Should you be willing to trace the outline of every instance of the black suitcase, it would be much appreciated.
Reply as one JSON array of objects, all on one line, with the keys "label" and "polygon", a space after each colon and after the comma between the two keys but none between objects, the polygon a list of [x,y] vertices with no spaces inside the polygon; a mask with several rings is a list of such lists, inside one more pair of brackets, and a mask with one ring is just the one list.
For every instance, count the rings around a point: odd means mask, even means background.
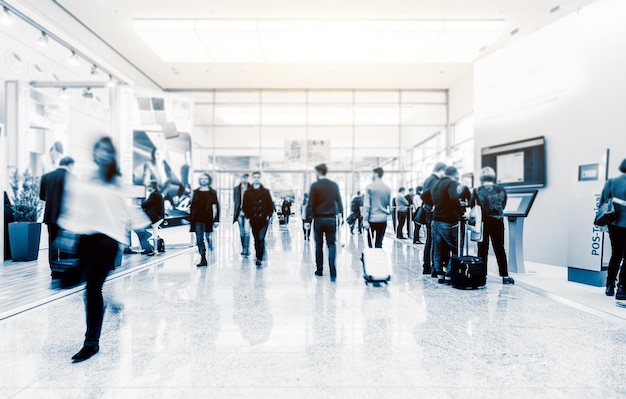
[{"label": "black suitcase", "polygon": [[451,284],[454,288],[461,289],[475,289],[486,285],[487,271],[483,259],[476,256],[469,256],[468,249],[468,240],[465,236],[465,243],[466,255],[463,255],[462,248],[461,232],[462,228],[461,223],[459,223],[459,233],[458,242],[459,256],[454,256],[450,258],[449,265],[451,277]]},{"label": "black suitcase", "polygon": [[165,251],[165,242],[163,238],[157,237],[156,242],[157,251],[160,253],[166,252]]}]

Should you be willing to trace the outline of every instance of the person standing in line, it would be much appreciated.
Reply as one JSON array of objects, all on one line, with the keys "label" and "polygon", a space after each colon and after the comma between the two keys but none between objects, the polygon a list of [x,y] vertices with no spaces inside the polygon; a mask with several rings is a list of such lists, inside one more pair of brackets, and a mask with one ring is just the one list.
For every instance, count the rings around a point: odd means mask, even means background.
[{"label": "person standing in line", "polygon": [[363,205],[363,227],[367,230],[372,229],[372,235],[375,235],[375,242],[371,243],[371,237],[368,233],[368,244],[377,248],[382,248],[382,244],[387,224],[387,220],[390,213],[391,190],[386,184],[382,182],[382,177],[385,173],[382,167],[373,168],[372,182],[366,187]]},{"label": "person standing in line", "polygon": [[406,219],[407,233],[407,238],[411,238],[411,230],[412,218],[414,214],[415,209],[414,204],[414,190],[412,187],[408,189],[408,193],[404,196],[408,202],[408,207]]},{"label": "person standing in line", "polygon": [[[420,239],[421,225],[418,221],[415,220],[415,216],[413,216],[414,230],[413,240],[413,244],[424,244]],[[416,215],[417,210],[422,204],[421,193],[422,195],[422,186],[416,186],[416,193],[413,198],[413,202],[415,214]]]},{"label": "person standing in line", "polygon": [[220,207],[216,191],[211,187],[212,179],[208,173],[203,173],[199,178],[199,183],[200,187],[193,192],[190,209],[190,231],[195,232],[196,238],[196,243],[201,259],[197,265],[198,267],[207,266],[205,240],[205,236],[210,251],[213,251],[212,233],[214,228],[219,226]]},{"label": "person standing in line", "polygon": [[246,217],[249,218],[255,245],[256,258],[255,262],[256,266],[261,266],[264,258],[265,250],[265,239],[270,219],[274,211],[274,206],[271,195],[269,190],[264,187],[261,183],[261,172],[257,171],[252,173],[252,187],[246,191],[244,195],[243,209]]},{"label": "person standing in line", "polygon": [[245,173],[241,176],[241,180],[239,184],[233,188],[234,210],[233,219],[233,223],[237,222],[239,227],[240,237],[242,248],[241,255],[245,258],[249,256],[250,228],[250,220],[246,216],[243,210],[243,201],[245,193],[251,186],[248,181],[249,177],[249,173]]},{"label": "person standing in line", "polygon": [[360,191],[357,191],[356,195],[353,199],[351,203],[351,211],[355,217],[355,223],[350,226],[350,231],[352,235],[354,231],[354,226],[357,225],[358,233],[362,235],[363,223],[362,209],[363,205],[363,197]]},{"label": "person standing in line", "polygon": [[433,203],[428,203],[428,201],[424,201],[424,194],[428,193],[428,196],[432,197],[430,190],[442,177],[446,168],[446,164],[442,162],[437,162],[434,167],[431,175],[424,181],[423,188],[423,192],[421,197],[423,202],[423,210],[425,213],[426,241],[424,249],[423,262],[423,274],[431,274],[431,277],[437,278],[437,274],[436,271],[432,270],[432,242],[433,244],[432,235],[432,209],[426,209],[431,207]]},{"label": "person standing in line", "polygon": [[309,200],[309,194],[304,192],[302,204],[300,210],[303,225],[303,229],[304,239],[306,241],[310,240],[311,228],[312,218],[310,214],[307,209]]},{"label": "person standing in line", "polygon": [[396,197],[397,227],[396,236],[399,239],[406,239],[407,237],[403,236],[402,233],[407,218],[409,203],[407,200],[405,195],[406,189],[405,187],[400,187],[398,193]]},{"label": "person standing in line", "polygon": [[461,205],[459,198],[458,185],[458,172],[455,166],[450,166],[445,169],[444,175],[436,185],[431,189],[432,194],[433,212],[433,220],[431,224],[432,229],[433,247],[433,273],[437,273],[439,279],[439,283],[451,284],[451,276],[448,263],[451,256],[458,256],[458,243],[459,221],[464,213],[464,209]]},{"label": "person standing in line", "polygon": [[315,275],[319,276],[323,276],[323,242],[325,236],[328,250],[328,257],[330,277],[333,282],[336,277],[336,247],[337,215],[343,215],[343,205],[339,189],[337,183],[327,178],[326,175],[328,170],[326,164],[323,163],[315,166],[317,181],[312,184],[310,188],[308,209],[314,220],[314,233],[316,248],[316,268]]},{"label": "person standing in line", "polygon": [[626,294],[625,290],[626,280],[626,266],[622,264],[617,290],[615,293],[615,283],[622,261],[626,261],[626,159],[624,159],[619,166],[619,170],[623,175],[608,180],[605,184],[601,196],[601,203],[611,200],[614,202],[615,212],[617,216],[615,220],[609,223],[608,227],[611,246],[611,256],[609,262],[605,295],[609,296],[615,295],[615,300],[626,300]]},{"label": "person standing in line", "polygon": [[496,177],[495,171],[490,167],[484,167],[480,173],[480,179],[481,185],[473,191],[469,203],[470,207],[474,207],[477,204],[481,206],[483,227],[482,236],[482,241],[478,243],[478,256],[482,258],[486,269],[488,259],[489,239],[491,239],[492,246],[495,253],[500,275],[504,284],[514,284],[514,279],[508,276],[508,267],[504,244],[504,220],[503,211],[506,206],[507,196],[505,189],[495,183]]},{"label": "person standing in line", "polygon": [[93,158],[97,168],[96,174],[86,181],[78,181],[72,178],[67,178],[64,199],[64,206],[58,222],[61,228],[79,235],[77,246],[77,252],[84,279],[86,282],[85,297],[86,323],[87,327],[83,347],[72,358],[72,362],[83,362],[99,352],[99,341],[101,334],[104,312],[104,302],[102,294],[102,288],[109,271],[115,267],[115,260],[119,251],[120,243],[129,245],[127,227],[130,221],[131,228],[138,229],[149,225],[149,218],[137,208],[128,206],[119,181],[120,172],[118,166],[116,149],[110,137],[103,137],[95,143],[93,150]]},{"label": "person standing in line", "polygon": [[[74,165],[74,159],[70,157],[64,157],[59,162],[59,167],[56,169],[43,175],[40,184],[40,191],[39,195],[41,200],[45,201],[44,215],[43,222],[47,225],[48,233],[48,253],[49,263],[52,268],[52,262],[58,260],[60,254],[59,249],[55,247],[54,243],[59,234],[60,230],[59,226],[57,222],[61,212],[63,204],[63,197],[67,174],[70,173]],[[50,272],[53,279],[60,277],[53,271]]]}]

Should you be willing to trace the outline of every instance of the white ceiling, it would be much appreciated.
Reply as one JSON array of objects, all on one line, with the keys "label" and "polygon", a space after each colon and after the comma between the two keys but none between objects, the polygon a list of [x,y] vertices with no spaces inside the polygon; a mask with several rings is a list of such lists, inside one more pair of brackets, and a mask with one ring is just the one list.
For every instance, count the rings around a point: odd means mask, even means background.
[{"label": "white ceiling", "polygon": [[[487,53],[547,23],[594,1],[592,0],[368,0],[318,0],[314,1],[292,0],[234,0],[226,1],[204,0],[91,0],[56,0],[54,1],[92,30],[162,88],[168,90],[193,90],[219,88],[399,88],[448,88],[471,71],[472,63],[434,63],[426,62],[334,64],[322,63],[271,63],[187,62],[183,63],[165,62],[139,37],[134,28],[134,19],[262,19],[279,20],[283,19],[370,20],[474,20],[503,20],[505,33],[482,54]],[[515,36],[509,33],[516,29],[520,30]],[[557,5],[559,10],[551,12]]]}]

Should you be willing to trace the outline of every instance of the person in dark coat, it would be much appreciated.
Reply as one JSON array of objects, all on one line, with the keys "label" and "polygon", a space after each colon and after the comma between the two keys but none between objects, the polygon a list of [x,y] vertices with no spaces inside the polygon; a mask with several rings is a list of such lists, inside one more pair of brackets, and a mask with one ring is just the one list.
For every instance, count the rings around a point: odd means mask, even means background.
[{"label": "person in dark coat", "polygon": [[274,211],[274,206],[271,195],[268,189],[264,188],[260,181],[262,174],[258,171],[252,172],[252,187],[245,192],[243,206],[245,216],[249,218],[255,245],[256,257],[256,265],[261,267],[264,256],[265,250],[265,237],[270,219]]},{"label": "person in dark coat", "polygon": [[328,257],[330,277],[333,282],[336,277],[336,242],[337,216],[343,213],[343,205],[339,188],[337,183],[327,178],[327,166],[324,164],[320,164],[315,167],[317,177],[317,181],[312,184],[310,188],[308,208],[314,220],[314,235],[316,247],[316,268],[315,275],[319,276],[323,276],[323,241],[325,236],[328,249]]},{"label": "person in dark coat", "polygon": [[285,197],[281,206],[281,212],[283,216],[285,224],[289,224],[289,218],[291,214],[291,202]]},{"label": "person in dark coat", "polygon": [[[605,294],[609,296],[615,295],[615,300],[626,300],[626,266],[623,262],[626,258],[626,159],[624,159],[619,166],[620,176],[608,180],[605,184],[601,194],[601,203],[611,200],[613,201],[616,215],[616,219],[609,223],[608,227],[611,246],[611,256],[609,261]],[[615,293],[615,282],[619,271],[619,277],[617,290]],[[620,263],[622,264],[620,273]]]},{"label": "person in dark coat", "polygon": [[481,185],[473,191],[469,204],[471,208],[477,204],[481,207],[483,228],[482,237],[482,241],[478,243],[478,256],[482,258],[486,269],[487,265],[490,239],[496,258],[500,275],[504,284],[514,284],[514,279],[509,276],[507,260],[504,245],[505,230],[504,225],[504,208],[506,207],[507,197],[506,191],[502,186],[495,184],[496,178],[496,173],[492,167],[486,167],[481,169],[480,178]]},{"label": "person in dark coat", "polygon": [[249,173],[244,173],[241,177],[240,184],[234,187],[233,188],[234,211],[233,216],[233,223],[237,222],[239,227],[240,237],[242,248],[241,256],[245,257],[249,257],[250,226],[250,222],[243,211],[243,200],[245,192],[252,186],[248,183]]},{"label": "person in dark coat", "polygon": [[432,194],[430,191],[443,176],[446,168],[446,164],[442,162],[437,162],[434,167],[431,175],[424,181],[423,188],[423,192],[421,197],[423,202],[423,209],[425,212],[426,241],[424,249],[423,264],[423,274],[431,274],[431,277],[436,278],[438,277],[437,271],[433,267],[433,256],[432,249],[433,245],[432,230],[432,213],[431,204],[424,200],[424,195],[429,195],[432,199]]},{"label": "person in dark coat", "polygon": [[4,191],[4,260],[11,259],[11,255],[9,237],[8,224],[14,221],[14,215],[12,205],[6,191]]},{"label": "person in dark coat", "polygon": [[155,255],[154,247],[150,244],[149,239],[151,232],[147,230],[152,228],[153,225],[163,219],[165,215],[164,208],[164,201],[162,195],[158,189],[158,183],[155,181],[151,181],[147,188],[149,193],[150,193],[148,197],[142,204],[142,208],[150,220],[151,225],[144,229],[136,231],[142,248],[143,249],[142,254],[150,256]]},{"label": "person in dark coat", "polygon": [[219,223],[220,209],[217,193],[211,186],[212,178],[208,173],[204,173],[199,178],[199,183],[200,187],[193,192],[190,209],[191,210],[190,219],[190,231],[195,232],[196,238],[196,242],[201,259],[197,265],[198,267],[207,266],[206,249],[204,241],[205,237],[208,244],[209,250],[213,251],[212,238],[213,229],[218,227]]},{"label": "person in dark coat", "polygon": [[[73,167],[74,163],[74,159],[70,157],[64,157],[59,162],[59,167],[56,169],[43,175],[40,184],[40,199],[45,202],[43,222],[47,225],[48,233],[48,255],[50,266],[53,261],[58,260],[60,255],[59,250],[53,245],[60,232],[60,228],[57,222],[63,206],[63,197],[65,188],[67,173],[69,173]],[[58,278],[55,272],[51,272],[52,278]]]}]

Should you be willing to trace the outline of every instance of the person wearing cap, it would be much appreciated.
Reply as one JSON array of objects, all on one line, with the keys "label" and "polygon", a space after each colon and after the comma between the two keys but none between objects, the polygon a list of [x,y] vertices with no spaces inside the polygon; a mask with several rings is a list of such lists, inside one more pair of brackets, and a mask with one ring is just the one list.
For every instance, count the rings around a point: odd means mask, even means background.
[{"label": "person wearing cap", "polygon": [[[609,262],[605,295],[611,296],[615,293],[615,300],[626,300],[626,294],[624,287],[626,284],[626,266],[622,262],[626,257],[626,159],[624,159],[619,166],[619,170],[622,174],[619,176],[608,180],[605,184],[601,194],[601,203],[611,200],[613,201],[616,215],[616,219],[608,224],[609,236],[611,244],[611,256]],[[622,264],[616,293],[614,288],[617,275],[620,268],[620,264]]]},{"label": "person wearing cap", "polygon": [[[371,236],[368,232],[368,244],[377,248],[382,248],[382,244],[387,224],[387,220],[390,213],[391,190],[389,186],[382,182],[382,178],[384,171],[382,167],[373,168],[372,182],[366,187],[364,196],[363,211],[363,227],[367,230],[372,230]],[[375,235],[375,242],[371,243],[372,235]]]},{"label": "person wearing cap", "polygon": [[431,197],[431,193],[430,191],[443,176],[446,168],[446,164],[442,162],[437,162],[434,167],[431,175],[424,181],[422,194],[421,197],[424,205],[423,209],[425,212],[426,241],[425,242],[423,260],[423,274],[431,274],[431,277],[436,278],[438,277],[436,271],[432,270],[432,230],[431,226],[432,220],[432,211],[426,209],[432,205],[428,201],[424,201],[425,196]]},{"label": "person wearing cap", "polygon": [[337,216],[343,214],[343,206],[338,184],[326,177],[327,171],[327,166],[323,163],[315,166],[317,181],[311,185],[309,195],[308,210],[308,214],[312,215],[314,223],[314,235],[316,247],[315,258],[316,256],[316,267],[315,276],[323,276],[323,240],[325,235],[328,249],[329,272],[331,280],[336,279],[336,242]]}]

